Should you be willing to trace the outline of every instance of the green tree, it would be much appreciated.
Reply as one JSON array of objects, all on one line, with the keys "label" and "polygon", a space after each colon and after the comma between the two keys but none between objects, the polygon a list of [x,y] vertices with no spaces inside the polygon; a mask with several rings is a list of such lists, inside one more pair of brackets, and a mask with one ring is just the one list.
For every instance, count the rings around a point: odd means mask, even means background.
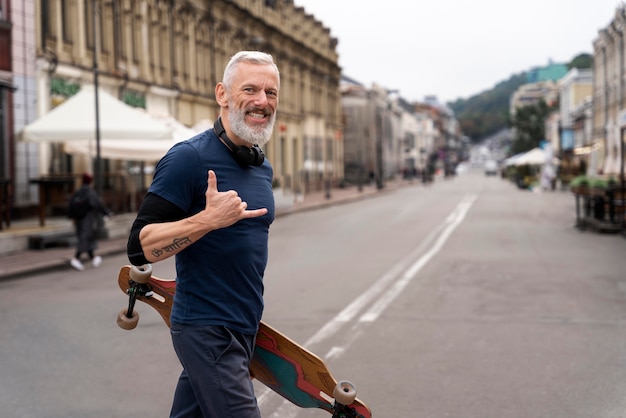
[{"label": "green tree", "polygon": [[468,99],[459,99],[448,104],[455,114],[464,135],[468,136],[472,142],[476,143],[491,135],[496,133],[509,125],[509,102],[511,94],[521,85],[525,84],[526,80],[526,73],[522,73],[511,76],[508,80],[499,83],[490,90],[485,91]]},{"label": "green tree", "polygon": [[539,145],[541,141],[545,139],[545,120],[552,109],[548,106],[544,100],[540,100],[537,104],[517,108],[515,113],[512,119],[511,124],[515,132],[515,136],[509,154],[513,155],[531,150]]},{"label": "green tree", "polygon": [[[497,84],[491,89],[482,92],[467,99],[458,99],[447,104],[455,114],[464,135],[470,138],[472,142],[477,143],[511,125],[509,118],[509,105],[511,95],[522,85],[527,84],[527,71],[512,75],[508,79]],[[567,65],[569,69],[575,68],[582,69],[593,67],[593,56],[586,53],[580,53],[571,60]]]},{"label": "green tree", "polygon": [[587,53],[583,53],[578,55],[567,65],[569,69],[575,68],[580,69],[589,69],[593,67],[593,56]]}]

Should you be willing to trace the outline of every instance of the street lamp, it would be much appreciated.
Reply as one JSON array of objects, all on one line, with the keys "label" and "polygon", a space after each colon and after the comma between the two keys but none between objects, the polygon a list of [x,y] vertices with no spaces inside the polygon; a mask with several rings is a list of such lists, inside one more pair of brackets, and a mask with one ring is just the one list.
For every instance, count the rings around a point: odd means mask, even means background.
[{"label": "street lamp", "polygon": [[93,38],[94,45],[93,58],[94,95],[95,101],[95,130],[96,156],[93,168],[96,181],[96,190],[99,196],[102,196],[102,180],[101,159],[100,136],[99,111],[99,95],[98,72],[98,62],[97,62],[99,46],[97,24],[98,20],[97,5],[97,0],[92,0]]},{"label": "street lamp", "polygon": [[624,165],[624,136],[626,129],[626,109],[622,109],[618,114],[619,131],[620,153],[620,194],[619,200],[621,209],[620,212],[620,216],[621,230],[622,234],[626,235],[626,197]]},{"label": "street lamp", "polygon": [[[626,237],[626,205],[624,169],[624,125],[625,125],[622,114],[623,110],[623,94],[622,94],[624,83],[623,77],[619,77],[619,105],[621,110],[618,116],[620,119],[620,135],[619,139],[620,143],[620,183],[621,229],[622,234]],[[615,21],[612,25],[616,30],[620,39],[619,46],[620,56],[619,56],[621,65],[620,72],[624,74],[624,66],[623,62],[624,56],[624,28],[623,23],[615,24]]]}]

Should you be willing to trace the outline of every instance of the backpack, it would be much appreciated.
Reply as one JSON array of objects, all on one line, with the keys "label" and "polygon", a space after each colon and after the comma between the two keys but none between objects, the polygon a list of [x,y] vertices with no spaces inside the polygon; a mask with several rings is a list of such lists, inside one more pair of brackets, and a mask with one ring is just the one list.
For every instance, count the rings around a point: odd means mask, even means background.
[{"label": "backpack", "polygon": [[89,191],[86,187],[82,187],[77,191],[73,194],[70,200],[68,208],[68,217],[74,219],[80,219],[84,218],[91,209],[91,205],[89,195]]}]

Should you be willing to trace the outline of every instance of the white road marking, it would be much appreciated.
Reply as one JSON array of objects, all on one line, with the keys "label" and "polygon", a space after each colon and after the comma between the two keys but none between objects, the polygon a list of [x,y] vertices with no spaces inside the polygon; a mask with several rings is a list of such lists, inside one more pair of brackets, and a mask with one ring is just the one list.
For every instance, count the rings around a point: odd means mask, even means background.
[{"label": "white road marking", "polygon": [[[370,323],[376,321],[380,316],[417,274],[441,249],[451,234],[463,220],[476,199],[477,195],[470,195],[464,197],[443,223],[433,230],[416,250],[412,251],[408,256],[395,265],[369,288],[328,322],[303,345],[308,348],[320,343],[334,335],[347,323],[353,320],[359,312],[381,294],[384,290],[389,288],[368,311],[363,314],[352,328],[351,334],[353,338],[349,338],[342,346],[333,346],[324,357],[325,360],[340,357],[360,333],[358,323]],[[275,418],[292,418],[297,415],[299,408],[284,399],[281,405],[270,417]],[[271,395],[280,396],[272,392],[269,388],[265,388],[256,398],[260,407]],[[416,260],[414,258],[422,254],[427,246],[430,246],[427,251]],[[430,245],[434,240],[434,245]],[[404,273],[400,274],[404,269]]]},{"label": "white road marking", "polygon": [[343,347],[333,346],[324,357],[327,360],[340,357],[343,352],[345,352],[345,347]]},{"label": "white road marking", "polygon": [[417,274],[441,249],[451,234],[462,221],[475,200],[476,196],[472,196],[464,198],[451,215],[446,220],[447,226],[432,247],[409,268],[405,272],[383,296],[364,314],[360,317],[359,322],[375,322],[386,309],[401,293]]}]

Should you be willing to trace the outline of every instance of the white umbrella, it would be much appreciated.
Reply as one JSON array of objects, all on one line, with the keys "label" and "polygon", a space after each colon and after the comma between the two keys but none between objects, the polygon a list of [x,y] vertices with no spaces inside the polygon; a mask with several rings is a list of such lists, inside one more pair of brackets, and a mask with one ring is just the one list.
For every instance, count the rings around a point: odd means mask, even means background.
[{"label": "white umbrella", "polygon": [[[163,157],[166,153],[174,144],[188,139],[194,136],[195,132],[169,115],[150,115],[141,109],[136,109],[137,112],[148,115],[153,119],[166,126],[170,129],[170,136],[169,140],[148,141],[144,140],[125,141],[109,140],[101,140],[101,154],[103,158],[121,160],[146,161],[156,161]],[[82,154],[94,156],[95,151],[89,143],[84,141],[73,141],[64,143],[64,151],[73,154]]]},{"label": "white umbrella", "polygon": [[[95,90],[93,86],[83,86],[79,92],[67,100],[24,128],[22,136],[25,141],[36,142],[51,142],[90,141],[95,140]],[[115,98],[104,91],[98,90],[99,106],[99,123],[100,139],[105,140],[128,141],[145,140],[167,140],[172,138],[171,129],[163,123]]]},{"label": "white umbrella", "polygon": [[503,162],[505,166],[509,166],[514,165],[517,160],[518,159],[526,153],[518,153],[504,160],[504,162]]},{"label": "white umbrella", "polygon": [[[524,154],[515,160],[513,164],[517,166],[526,165],[542,165],[548,163],[547,158],[545,151],[540,148],[533,148],[533,149]],[[553,157],[552,164],[558,165],[561,161],[557,158]]]}]

